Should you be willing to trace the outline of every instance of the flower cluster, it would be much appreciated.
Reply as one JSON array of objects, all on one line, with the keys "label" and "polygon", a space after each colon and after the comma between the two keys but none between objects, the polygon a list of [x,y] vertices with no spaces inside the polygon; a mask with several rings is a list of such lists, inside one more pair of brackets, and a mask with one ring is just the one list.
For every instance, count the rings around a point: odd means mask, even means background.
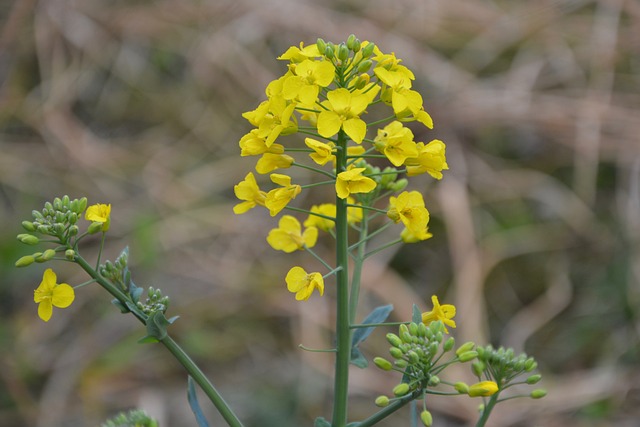
[{"label": "flower cluster", "polygon": [[[320,230],[332,234],[336,221],[337,205],[348,206],[348,224],[355,228],[363,221],[385,213],[392,222],[405,225],[398,241],[415,242],[431,238],[428,230],[429,214],[421,194],[416,191],[403,191],[408,181],[399,175],[414,176],[427,173],[436,179],[442,179],[442,171],[448,169],[445,154],[445,144],[439,140],[424,142],[416,141],[414,131],[405,125],[411,121],[424,128],[433,129],[432,119],[424,109],[422,96],[412,88],[415,75],[392,53],[384,53],[373,43],[359,40],[352,34],[346,42],[335,45],[319,39],[316,44],[289,47],[278,59],[289,62],[284,75],[268,84],[266,91],[267,100],[242,115],[254,128],[241,138],[239,143],[241,156],[260,156],[254,168],[258,174],[268,174],[274,188],[264,191],[251,171],[234,188],[236,197],[242,201],[233,208],[235,214],[243,214],[258,206],[265,207],[273,217],[285,209],[309,213],[304,222],[291,215],[283,216],[277,228],[268,233],[267,241],[274,249],[286,252],[309,250],[315,245]],[[314,289],[324,290],[323,276],[318,273],[308,273],[299,266],[289,272],[286,280],[289,290],[296,293],[296,299],[308,299]],[[333,185],[336,200],[313,206],[308,211],[289,205],[303,190],[320,185]],[[282,172],[295,166],[316,172],[326,180],[307,184],[295,183],[293,175]],[[295,142],[283,143],[283,137],[298,133],[306,135],[303,146],[294,146]],[[393,165],[382,169],[368,162],[382,159]],[[369,113],[375,120],[364,121]],[[306,228],[303,232],[300,221]]]}]

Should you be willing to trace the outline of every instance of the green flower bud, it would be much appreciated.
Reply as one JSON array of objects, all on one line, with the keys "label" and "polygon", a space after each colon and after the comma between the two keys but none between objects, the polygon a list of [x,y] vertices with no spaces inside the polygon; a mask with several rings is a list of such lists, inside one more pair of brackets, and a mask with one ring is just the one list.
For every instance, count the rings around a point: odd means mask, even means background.
[{"label": "green flower bud", "polygon": [[335,56],[335,48],[333,43],[329,42],[328,42],[325,49],[324,54],[325,55],[327,59],[333,59]]},{"label": "green flower bud", "polygon": [[63,209],[62,201],[60,198],[56,197],[53,202],[53,208],[57,211],[59,211]]},{"label": "green flower bud", "polygon": [[357,39],[355,35],[354,34],[350,34],[347,39],[346,44],[346,46],[350,49],[352,49]]},{"label": "green flower bud", "polygon": [[480,377],[484,371],[486,367],[486,366],[483,361],[477,360],[476,361],[472,363],[471,369],[475,376]]},{"label": "green flower bud", "polygon": [[26,234],[20,234],[17,236],[18,240],[25,244],[30,245],[35,245],[39,243],[39,238],[33,235],[29,234],[24,233]]},{"label": "green flower bud", "polygon": [[427,410],[425,410],[421,412],[420,416],[421,422],[422,422],[424,426],[428,427],[432,426],[433,420],[431,413]]},{"label": "green flower bud", "polygon": [[467,394],[469,390],[469,386],[466,383],[462,382],[457,382],[454,384],[454,388],[458,393],[463,394]]},{"label": "green flower bud", "polygon": [[396,335],[392,333],[388,333],[386,336],[387,340],[391,345],[395,347],[399,347],[402,343],[402,340]]},{"label": "green flower bud", "polygon": [[62,199],[62,203],[63,207],[69,208],[70,204],[70,199],[68,195],[64,195]]},{"label": "green flower bud", "polygon": [[408,327],[409,331],[411,335],[416,336],[418,335],[418,326],[415,322],[411,322]]},{"label": "green flower bud", "polygon": [[418,336],[422,337],[426,337],[427,335],[427,328],[425,324],[423,323],[419,323],[418,326]]},{"label": "green flower bud", "polygon": [[78,219],[78,214],[74,212],[68,212],[67,217],[68,218],[67,221],[71,224],[76,224]]},{"label": "green flower bud", "polygon": [[89,234],[93,234],[97,233],[101,231],[103,226],[103,223],[99,222],[92,222],[92,224],[88,227],[87,231]]},{"label": "green flower bud", "polygon": [[37,252],[33,254],[34,257],[36,262],[39,263],[43,263],[47,261],[47,260],[43,258],[43,253],[41,252]]},{"label": "green flower bud", "polygon": [[405,331],[403,331],[400,335],[401,340],[406,343],[412,343],[412,336],[409,332]]},{"label": "green flower bud", "polygon": [[338,52],[337,54],[338,58],[342,61],[346,61],[348,59],[349,55],[349,48],[343,43],[341,43],[338,48]]},{"label": "green flower bud", "polygon": [[322,38],[318,38],[316,44],[317,47],[319,52],[321,52],[321,53],[326,51],[326,46],[327,46],[325,42]]},{"label": "green flower bud", "polygon": [[537,363],[534,358],[530,358],[525,361],[524,369],[528,372],[530,372],[537,368]]},{"label": "green flower bud", "polygon": [[408,324],[400,324],[399,329],[399,335],[400,335],[405,332],[409,333],[409,329],[407,325]]},{"label": "green flower bud", "polygon": [[537,383],[541,380],[542,376],[539,374],[529,376],[526,380],[526,383],[532,385]]},{"label": "green flower bud", "polygon": [[437,353],[439,346],[440,345],[436,342],[433,342],[429,345],[428,350],[429,354],[434,355]]},{"label": "green flower bud", "polygon": [[26,221],[22,221],[22,227],[27,231],[32,232],[36,231],[37,227],[32,223],[34,222]]},{"label": "green flower bud", "polygon": [[530,393],[530,397],[534,399],[539,399],[544,397],[547,395],[547,391],[544,389],[538,389],[534,390]]},{"label": "green flower bud", "polygon": [[398,180],[394,183],[389,185],[389,189],[395,192],[399,192],[404,190],[407,186],[409,181],[405,178],[403,178]]},{"label": "green flower bud", "polygon": [[47,225],[38,225],[37,230],[39,233],[44,234],[50,234],[51,230],[51,227]]},{"label": "green flower bud", "polygon": [[443,336],[442,332],[437,332],[435,335],[435,340],[438,342],[442,342],[443,338]]},{"label": "green flower bud", "polygon": [[57,223],[53,225],[53,230],[57,236],[59,236],[63,234],[65,230],[65,224],[61,223]]},{"label": "green flower bud", "polygon": [[418,355],[415,351],[411,350],[406,354],[411,364],[416,364],[418,363],[420,359]]},{"label": "green flower bud", "polygon": [[356,39],[351,49],[353,52],[357,52],[360,51],[361,47],[361,43],[359,39]]},{"label": "green flower bud", "polygon": [[449,337],[445,342],[443,346],[443,351],[446,352],[451,351],[455,345],[455,338],[453,337]]},{"label": "green flower bud", "polygon": [[399,359],[395,361],[394,362],[394,363],[398,368],[403,369],[407,367],[408,366],[408,362],[404,359]]},{"label": "green flower bud", "polygon": [[434,387],[440,384],[440,382],[441,382],[439,377],[435,375],[432,375],[429,379],[428,384],[428,386],[433,387]]},{"label": "green flower bud", "polygon": [[86,209],[87,205],[88,202],[86,197],[84,197],[80,199],[78,205],[78,209],[76,212],[79,214],[83,213]]},{"label": "green flower bud", "polygon": [[20,258],[16,261],[14,265],[17,267],[25,267],[31,265],[35,260],[34,256],[28,255]]},{"label": "green flower bud", "polygon": [[75,252],[73,249],[67,249],[65,252],[65,258],[70,261],[73,261],[75,258],[76,253]]},{"label": "green flower bud", "polygon": [[389,350],[389,352],[393,358],[397,359],[401,359],[404,355],[404,354],[401,349],[400,349],[396,347],[391,347]]},{"label": "green flower bud", "polygon": [[456,355],[459,356],[463,353],[467,352],[471,350],[475,347],[475,343],[471,341],[467,342],[466,342],[459,347],[456,351]]},{"label": "green flower bud", "polygon": [[476,358],[477,356],[477,352],[475,351],[468,351],[458,355],[459,360],[464,363],[472,360]]},{"label": "green flower bud", "polygon": [[362,54],[364,58],[367,58],[371,56],[375,48],[375,44],[370,42],[362,49]]},{"label": "green flower bud", "polygon": [[32,210],[32,217],[37,221],[43,221],[44,219],[44,217],[41,212],[36,210]]},{"label": "green flower bud", "polygon": [[375,365],[381,369],[386,371],[390,371],[393,367],[393,365],[387,360],[381,357],[375,357],[373,360]]},{"label": "green flower bud", "polygon": [[362,61],[358,64],[358,65],[357,69],[358,73],[365,73],[369,71],[373,63],[371,60],[367,59]]},{"label": "green flower bud", "polygon": [[390,401],[388,397],[383,395],[379,396],[375,399],[375,405],[379,407],[384,407],[388,406]]},{"label": "green flower bud", "polygon": [[477,383],[470,386],[467,393],[471,397],[485,397],[490,396],[494,394],[499,391],[498,385],[493,381],[483,381],[478,383]]},{"label": "green flower bud", "polygon": [[52,249],[48,249],[44,251],[41,257],[44,261],[48,261],[52,259],[56,254],[56,251]]},{"label": "green flower bud", "polygon": [[77,235],[79,231],[79,227],[77,225],[73,225],[69,227],[68,232],[69,236],[73,236]]},{"label": "green flower bud", "polygon": [[408,383],[401,383],[394,387],[392,391],[393,393],[396,397],[400,397],[405,395],[410,391],[410,387]]},{"label": "green flower bud", "polygon": [[[53,211],[54,209],[52,204],[50,203],[52,202],[46,201],[44,205],[44,211]],[[43,212],[45,216],[48,214]]]}]

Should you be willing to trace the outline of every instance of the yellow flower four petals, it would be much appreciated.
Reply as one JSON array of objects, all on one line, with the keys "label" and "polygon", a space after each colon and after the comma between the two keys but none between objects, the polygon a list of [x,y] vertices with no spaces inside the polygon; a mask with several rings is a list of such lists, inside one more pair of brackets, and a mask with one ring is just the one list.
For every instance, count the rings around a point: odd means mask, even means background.
[{"label": "yellow flower four petals", "polygon": [[325,138],[329,138],[338,133],[342,129],[355,143],[361,143],[365,136],[367,128],[366,124],[360,117],[374,97],[378,89],[370,90],[374,94],[351,92],[345,88],[339,88],[327,93],[327,100],[321,104],[327,109],[322,111],[318,114],[317,127],[318,133]]},{"label": "yellow flower four petals", "polygon": [[38,315],[43,321],[48,322],[52,315],[52,309],[54,306],[58,308],[65,308],[71,305],[75,298],[74,289],[69,285],[65,283],[57,284],[57,277],[52,269],[48,269],[44,272],[42,281],[39,286],[34,292],[34,302],[38,304]]},{"label": "yellow flower four petals", "polygon": [[258,186],[255,177],[252,172],[249,172],[243,181],[234,186],[234,192],[237,198],[244,201],[234,206],[233,210],[235,214],[243,214],[258,205],[265,206],[265,204],[267,193],[261,190]]},{"label": "yellow flower four petals", "polygon": [[367,168],[352,168],[337,175],[335,187],[336,188],[337,196],[345,200],[350,194],[359,193],[369,193],[377,186],[376,182],[370,178],[362,175],[362,172]]},{"label": "yellow flower four petals", "polygon": [[289,253],[299,250],[313,247],[316,243],[318,235],[318,229],[313,226],[309,226],[303,233],[301,225],[297,219],[290,215],[283,215],[279,222],[279,227],[270,231],[267,237],[267,241],[274,249],[283,251]]},{"label": "yellow flower four petals", "polygon": [[281,188],[274,189],[268,192],[266,196],[264,205],[269,209],[271,217],[277,215],[280,211],[286,207],[288,203],[296,197],[301,191],[300,185],[291,184],[291,177],[281,174],[271,174],[270,178],[272,182],[281,186]]},{"label": "yellow flower four petals", "polygon": [[418,147],[414,140],[414,136],[410,129],[403,126],[401,122],[394,121],[382,129],[378,130],[378,134],[374,140],[375,146],[377,150],[385,155],[394,166],[401,166],[407,158],[414,158],[418,156]]},{"label": "yellow flower four petals", "polygon": [[428,239],[431,235],[428,231],[429,213],[425,206],[422,195],[417,191],[405,191],[396,197],[390,197],[390,207],[387,212],[387,216],[392,220],[397,223],[401,221],[405,226],[410,234],[415,238],[422,240]]},{"label": "yellow flower four petals", "polygon": [[110,220],[111,204],[96,204],[88,207],[85,213],[85,219],[94,223],[103,223],[101,231],[105,232],[109,230],[110,224]]},{"label": "yellow flower four petals", "polygon": [[316,288],[321,296],[324,294],[324,280],[321,274],[317,272],[307,273],[303,268],[296,266],[291,268],[285,279],[289,291],[296,294],[295,296],[296,300],[308,300],[311,295]]},{"label": "yellow flower four petals", "polygon": [[442,171],[449,169],[445,156],[446,146],[441,140],[433,140],[426,145],[421,142],[417,143],[418,155],[415,157],[406,159],[405,164],[408,176],[415,176],[426,172],[434,178],[440,180],[443,176]]},{"label": "yellow flower four petals", "polygon": [[305,144],[314,151],[311,153],[309,155],[312,160],[319,165],[324,165],[330,161],[335,161],[335,156],[333,152],[335,145],[333,142],[324,143],[311,138],[305,138]]},{"label": "yellow flower four petals", "polygon": [[437,297],[434,295],[431,297],[433,305],[433,310],[428,312],[422,313],[422,322],[426,325],[434,321],[441,321],[445,325],[444,330],[448,335],[449,332],[446,326],[449,326],[456,329],[456,324],[453,318],[456,314],[456,309],[454,305],[446,304],[442,305],[441,306]]}]

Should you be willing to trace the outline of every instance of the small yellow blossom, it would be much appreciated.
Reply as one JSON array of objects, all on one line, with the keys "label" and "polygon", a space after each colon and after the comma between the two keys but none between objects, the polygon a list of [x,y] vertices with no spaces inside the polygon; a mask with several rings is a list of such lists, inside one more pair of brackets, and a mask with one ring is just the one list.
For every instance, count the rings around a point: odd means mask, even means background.
[{"label": "small yellow blossom", "polygon": [[331,203],[324,203],[326,204],[313,205],[310,210],[311,213],[305,221],[304,224],[305,227],[315,227],[326,232],[329,231],[335,227],[335,221],[330,219],[325,218],[314,214],[319,214],[330,217],[335,218],[336,214],[336,205]]},{"label": "small yellow blossom", "polygon": [[346,171],[338,173],[335,186],[338,197],[345,199],[351,194],[358,193],[370,193],[376,186],[376,182],[370,178],[362,175],[362,172],[367,168],[353,168]]},{"label": "small yellow blossom", "polygon": [[[327,93],[327,100],[322,103],[326,110],[321,111],[318,116],[317,125],[318,133],[325,138],[333,137],[341,128],[355,143],[361,143],[365,136],[367,128],[365,123],[360,117],[372,100],[372,94],[351,92],[345,88],[339,88]],[[377,89],[369,91],[375,96]]]},{"label": "small yellow blossom", "polygon": [[336,156],[332,153],[336,145],[332,142],[324,143],[311,138],[305,138],[305,144],[314,151],[311,153],[309,155],[312,160],[319,165],[324,165],[330,161],[334,161]]},{"label": "small yellow blossom", "polygon": [[387,212],[388,217],[397,223],[401,221],[409,231],[413,235],[421,240],[425,240],[430,236],[428,232],[429,213],[425,206],[422,195],[417,191],[404,191],[396,197],[390,197],[390,206]]},{"label": "small yellow blossom", "polygon": [[300,185],[291,184],[291,177],[281,174],[271,174],[270,177],[273,182],[281,186],[282,187],[270,191],[266,194],[265,205],[269,210],[271,216],[274,216],[287,206],[286,205],[298,195],[301,191]]},{"label": "small yellow blossom", "polygon": [[265,206],[265,201],[267,194],[266,192],[260,190],[257,184],[255,177],[252,172],[249,172],[243,181],[234,186],[234,192],[237,198],[244,201],[234,206],[233,210],[235,214],[242,214],[248,211],[258,205]]},{"label": "small yellow blossom", "polygon": [[486,397],[491,396],[497,392],[498,392],[499,388],[496,382],[492,381],[483,381],[475,384],[470,385],[467,393],[470,397]]},{"label": "small yellow blossom", "polygon": [[241,156],[251,156],[260,155],[265,153],[278,154],[284,153],[284,146],[280,144],[274,143],[269,146],[267,146],[265,139],[260,137],[258,129],[254,129],[243,136],[239,142],[239,145],[241,149]]},{"label": "small yellow blossom", "polygon": [[292,102],[285,100],[281,94],[271,96],[267,101],[263,101],[255,110],[249,112],[243,113],[243,117],[247,119],[251,124],[258,127],[257,136],[264,139],[266,147],[270,147],[280,135],[287,135],[297,132],[298,128],[296,119],[293,113],[296,105]]},{"label": "small yellow blossom", "polygon": [[300,47],[292,46],[287,49],[282,55],[277,58],[279,60],[289,60],[293,63],[297,63],[301,62],[310,58],[321,57],[322,55],[319,51],[315,43],[305,47],[303,42],[301,42]]},{"label": "small yellow blossom", "polygon": [[305,104],[314,104],[317,100],[320,87],[326,87],[331,84],[335,76],[335,67],[330,61],[315,61],[307,59],[295,65],[290,66],[293,70],[293,74],[285,79],[283,85],[283,97],[288,100],[296,99]]},{"label": "small yellow blossom", "polygon": [[258,161],[256,165],[256,171],[261,174],[266,174],[278,169],[288,168],[294,163],[294,158],[288,155],[282,154],[278,154],[264,153]]},{"label": "small yellow blossom", "polygon": [[313,247],[316,243],[318,235],[318,229],[313,226],[307,227],[303,233],[302,228],[298,220],[294,217],[290,215],[283,215],[279,222],[279,227],[270,231],[267,238],[267,242],[275,249],[289,253],[309,247]]},{"label": "small yellow blossom", "polygon": [[442,171],[449,169],[445,156],[446,146],[441,140],[433,140],[426,145],[421,142],[417,143],[418,153],[416,157],[406,159],[405,164],[408,176],[415,176],[426,172],[434,178],[440,180],[443,176]]},{"label": "small yellow blossom", "polygon": [[34,292],[34,302],[38,304],[38,316],[45,322],[49,321],[52,315],[52,307],[65,308],[71,305],[75,298],[75,294],[73,288],[66,283],[56,284],[57,277],[51,268],[44,271],[42,282]]},{"label": "small yellow blossom", "polygon": [[413,139],[414,136],[410,129],[403,126],[401,122],[394,121],[378,131],[378,135],[374,140],[374,144],[377,150],[385,155],[394,166],[401,166],[407,158],[417,157],[419,155],[417,146]]},{"label": "small yellow blossom", "polygon": [[454,305],[448,304],[440,305],[437,296],[433,295],[431,299],[433,304],[433,310],[428,312],[422,313],[422,323],[427,325],[433,321],[442,321],[445,326],[444,330],[448,334],[448,329],[445,327],[448,326],[455,328],[456,324],[453,318],[456,314],[456,309]]},{"label": "small yellow blossom", "polygon": [[101,231],[105,232],[109,230],[110,224],[110,220],[111,204],[96,204],[88,207],[85,213],[85,219],[94,223],[103,223]]},{"label": "small yellow blossom", "polygon": [[321,296],[324,294],[324,280],[321,274],[317,272],[307,273],[303,268],[296,266],[291,268],[285,279],[289,291],[296,294],[295,296],[296,300],[308,300],[308,299],[316,288]]}]

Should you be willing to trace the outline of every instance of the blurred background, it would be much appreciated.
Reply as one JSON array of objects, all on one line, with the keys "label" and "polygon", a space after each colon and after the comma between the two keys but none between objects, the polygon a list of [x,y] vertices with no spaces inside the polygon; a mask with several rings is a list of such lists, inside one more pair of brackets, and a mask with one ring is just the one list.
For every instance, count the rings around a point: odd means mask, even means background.
[{"label": "blurred background", "polygon": [[[160,420],[162,426],[195,426],[186,401],[186,376],[180,367],[161,346],[135,344],[145,331],[132,317],[121,316],[98,286],[83,287],[71,308],[56,311],[49,324],[38,320],[32,294],[49,264],[17,270],[14,261],[34,250],[15,241],[22,221],[54,196],[88,197],[90,203],[112,203],[112,223],[103,259],[114,259],[127,244],[137,285],[159,287],[173,299],[168,315],[181,315],[171,332],[204,368],[248,426],[309,426],[317,415],[331,415],[332,356],[298,350],[298,344],[321,349],[332,346],[332,291],[299,304],[284,287],[283,277],[292,265],[311,263],[304,253],[285,255],[270,248],[264,238],[278,220],[257,209],[239,217],[232,214],[233,188],[254,165],[256,159],[239,157],[238,139],[252,128],[240,115],[263,101],[265,84],[285,73],[286,63],[274,59],[292,45],[315,43],[317,36],[338,43],[352,33],[398,55],[417,75],[415,84],[435,122],[435,129],[416,138],[445,140],[450,169],[441,182],[418,176],[411,185],[425,194],[434,238],[420,244],[389,249],[371,259],[365,270],[361,315],[379,304],[393,303],[392,321],[408,320],[414,302],[427,311],[432,293],[458,307],[456,338],[512,347],[536,356],[548,396],[541,400],[520,399],[497,407],[491,426],[637,426],[640,415],[640,320],[640,3],[636,0],[463,1],[459,0],[273,0],[111,0],[3,0],[0,11],[0,426],[95,426],[121,410],[138,407]],[[374,412],[373,398],[390,390],[401,378],[374,368],[352,371],[351,417],[359,420]],[[478,399],[432,399],[431,408],[438,426],[465,426],[475,422]],[[362,348],[368,358],[388,353],[383,329],[374,334]],[[59,280],[75,285],[87,280],[77,267],[56,263]],[[409,426],[409,412],[404,409],[380,426]],[[223,424],[203,399],[203,405],[213,425]],[[314,201],[303,193],[295,204],[307,207]],[[324,240],[317,251],[330,255],[329,240]],[[98,247],[95,239],[84,250],[89,256]]]}]

